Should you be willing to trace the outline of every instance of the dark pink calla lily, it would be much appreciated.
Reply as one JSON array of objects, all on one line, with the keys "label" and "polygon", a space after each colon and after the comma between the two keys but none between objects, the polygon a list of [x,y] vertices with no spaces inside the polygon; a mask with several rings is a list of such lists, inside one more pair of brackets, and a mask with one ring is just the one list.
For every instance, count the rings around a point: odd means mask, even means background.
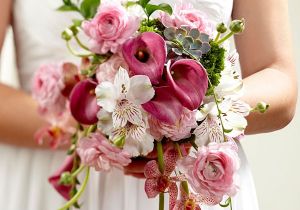
[{"label": "dark pink calla lily", "polygon": [[155,89],[155,94],[154,98],[150,101],[142,105],[143,109],[155,117],[159,120],[168,124],[175,124],[178,119],[180,118],[184,107],[182,105],[178,100],[172,93],[172,92],[169,87],[165,86],[161,87],[157,87],[153,89]]},{"label": "dark pink calla lily", "polygon": [[90,79],[86,79],[78,83],[77,84],[73,89],[70,96],[70,109],[73,116],[78,122],[84,124],[89,125],[94,124],[98,121],[97,116],[97,112],[99,111],[100,107],[97,105],[95,91],[97,84],[96,82]]},{"label": "dark pink calla lily", "polygon": [[73,162],[74,157],[72,156],[67,156],[67,157],[60,168],[51,176],[48,179],[49,183],[54,187],[56,191],[60,194],[67,200],[71,199],[70,198],[70,193],[72,189],[72,185],[66,185],[60,184],[60,179],[61,175],[65,172],[71,172],[71,169],[72,171],[74,160]]},{"label": "dark pink calla lily", "polygon": [[161,79],[167,54],[166,51],[166,45],[164,40],[161,36],[156,33],[152,32],[146,32],[135,38],[131,39],[124,43],[122,48],[123,56],[125,60],[129,67],[131,73],[135,75],[144,75],[148,76],[153,84],[158,84]]},{"label": "dark pink calla lily", "polygon": [[173,64],[167,68],[167,83],[170,88],[174,93],[183,106],[191,110],[197,109],[201,104],[207,90],[208,86],[208,79],[206,71],[202,65],[194,60],[188,59],[183,59],[177,61]]}]

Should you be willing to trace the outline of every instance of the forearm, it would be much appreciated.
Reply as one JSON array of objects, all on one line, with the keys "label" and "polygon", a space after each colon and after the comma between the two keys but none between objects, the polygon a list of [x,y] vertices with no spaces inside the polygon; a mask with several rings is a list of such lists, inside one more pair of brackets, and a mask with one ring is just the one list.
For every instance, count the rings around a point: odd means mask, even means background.
[{"label": "forearm", "polygon": [[263,114],[257,113],[252,113],[248,118],[248,126],[246,130],[246,134],[255,134],[260,133],[269,132],[280,129],[286,126],[292,119],[294,115],[296,105],[297,97],[297,90],[296,77],[292,78],[283,72],[285,71],[280,71],[274,68],[266,68],[266,69],[259,71],[256,73],[249,76],[244,79],[244,85],[245,93],[243,99],[253,107],[257,104],[255,103],[262,101],[271,104],[267,112]]},{"label": "forearm", "polygon": [[1,100],[0,107],[0,142],[19,146],[30,147],[38,147],[37,143],[33,139],[34,134],[37,129],[46,124],[42,119],[37,112],[37,105],[30,95],[22,91],[0,84],[0,96]]}]

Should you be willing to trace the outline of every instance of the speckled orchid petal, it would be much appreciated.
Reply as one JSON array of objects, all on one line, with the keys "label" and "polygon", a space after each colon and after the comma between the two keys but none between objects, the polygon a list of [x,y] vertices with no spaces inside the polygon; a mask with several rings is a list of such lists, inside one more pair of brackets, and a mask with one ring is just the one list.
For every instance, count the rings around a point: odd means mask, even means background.
[{"label": "speckled orchid petal", "polygon": [[159,120],[166,123],[171,124],[175,124],[176,121],[180,118],[184,108],[177,98],[172,94],[172,89],[171,91],[169,87],[163,86],[165,87],[160,87],[154,88],[155,90],[155,94],[154,98],[150,101],[142,105],[143,108],[149,113]]},{"label": "speckled orchid petal", "polygon": [[73,166],[73,162],[74,157],[72,156],[67,156],[67,157],[60,168],[51,176],[48,179],[49,183],[54,187],[56,191],[60,194],[67,200],[71,199],[70,198],[70,193],[72,189],[72,186],[70,185],[64,185],[59,183],[61,175],[65,172],[69,172],[72,170]]},{"label": "speckled orchid petal", "polygon": [[208,86],[208,80],[206,72],[203,66],[199,63],[194,60],[188,59],[184,59],[177,61],[173,64],[167,68],[167,80],[168,84],[176,96],[183,106],[191,110],[195,110],[195,109],[199,108],[207,90]]},{"label": "speckled orchid petal", "polygon": [[166,53],[166,46],[165,42],[161,36],[156,33],[152,32],[146,32],[135,38],[129,40],[124,44],[122,48],[123,56],[125,60],[129,67],[131,73],[135,75],[145,75],[149,77],[152,84],[158,84],[161,79],[167,54]]},{"label": "speckled orchid petal", "polygon": [[97,85],[98,84],[94,81],[89,79],[86,80],[80,82],[74,87],[70,96],[70,109],[73,116],[79,123],[86,124],[88,125],[97,123],[98,119],[97,118],[97,113],[101,107],[97,106],[96,100],[95,89]]}]

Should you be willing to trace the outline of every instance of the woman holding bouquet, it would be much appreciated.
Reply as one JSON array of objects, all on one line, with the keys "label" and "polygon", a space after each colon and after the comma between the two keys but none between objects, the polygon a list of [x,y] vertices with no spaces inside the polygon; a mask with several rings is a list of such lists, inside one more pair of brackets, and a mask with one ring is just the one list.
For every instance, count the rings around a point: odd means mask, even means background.
[{"label": "woman holding bouquet", "polygon": [[[50,61],[70,60],[69,55],[64,46],[64,40],[59,39],[59,34],[71,20],[78,17],[72,14],[66,15],[54,11],[60,4],[59,0],[47,0],[43,1],[33,0],[26,1],[16,0],[3,0],[0,9],[0,50],[3,44],[6,28],[12,24],[15,38],[17,62],[21,87],[20,91],[0,83],[0,96],[2,100],[0,107],[0,138],[1,142],[0,151],[0,209],[15,210],[22,209],[27,210],[54,209],[60,206],[63,202],[50,187],[46,182],[47,176],[55,170],[63,158],[65,152],[41,149],[33,139],[34,133],[41,127],[47,124],[37,112],[37,105],[30,95],[31,81],[35,70],[43,63]],[[245,17],[248,26],[243,34],[235,38],[236,45],[240,56],[240,61],[245,89],[243,100],[253,106],[258,101],[265,101],[272,105],[270,110],[263,115],[253,113],[248,118],[249,125],[246,130],[246,134],[269,132],[283,128],[293,119],[297,98],[297,87],[288,19],[287,0],[277,0],[275,5],[271,0],[260,1],[256,0],[226,0],[222,1],[212,0],[194,0],[190,2],[195,8],[192,13],[182,5],[181,11],[186,9],[184,17],[179,16],[184,14],[177,10],[179,18],[189,19],[191,16],[200,22],[206,21],[197,16],[197,13],[203,15],[215,25],[220,22],[229,22],[230,18],[236,18]],[[113,210],[122,209],[127,210],[156,209],[156,202],[147,199],[143,187],[143,180],[139,180],[132,177],[143,177],[145,161],[139,160],[132,163],[122,171],[116,170],[100,174],[92,173],[90,184],[85,194],[84,209],[109,209]],[[241,190],[233,199],[233,209],[258,210],[254,186],[244,153],[240,150],[240,156],[243,162],[239,172],[241,179]],[[204,210],[214,210],[221,209],[221,207],[203,207]],[[72,125],[72,118],[65,121]],[[165,1],[156,0],[152,3],[160,3]],[[123,172],[133,176],[123,176]],[[180,5],[180,1],[171,3]],[[265,78],[269,79],[267,84]],[[48,90],[50,95],[52,90]]]}]

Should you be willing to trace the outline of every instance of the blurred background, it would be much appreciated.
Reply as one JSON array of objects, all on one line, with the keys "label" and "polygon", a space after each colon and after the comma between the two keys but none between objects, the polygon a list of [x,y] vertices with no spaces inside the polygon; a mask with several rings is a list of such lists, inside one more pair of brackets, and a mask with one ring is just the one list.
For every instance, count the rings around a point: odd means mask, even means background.
[{"label": "blurred background", "polygon": [[[298,107],[296,115],[292,123],[282,130],[273,133],[248,136],[242,142],[250,163],[257,189],[257,194],[261,210],[300,210],[299,200],[300,198],[300,115],[300,103],[298,103]],[[14,53],[12,31],[9,29],[0,60],[0,80],[8,84],[18,87],[18,82],[14,58]],[[300,0],[289,0],[290,10],[290,20],[293,32],[293,36],[295,48],[294,51],[297,64],[297,71],[299,72],[300,68],[300,11]],[[298,74],[298,80],[300,85],[300,73]]]}]

